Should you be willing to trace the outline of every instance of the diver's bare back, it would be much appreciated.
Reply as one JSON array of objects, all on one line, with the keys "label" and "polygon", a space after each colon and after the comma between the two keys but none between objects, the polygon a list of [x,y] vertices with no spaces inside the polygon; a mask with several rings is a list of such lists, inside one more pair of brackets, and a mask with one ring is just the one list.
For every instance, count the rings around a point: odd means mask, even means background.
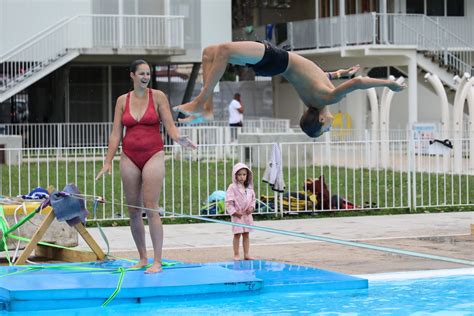
[{"label": "diver's bare back", "polygon": [[325,73],[315,64],[311,61],[295,53],[289,52],[289,62],[287,70],[282,74],[292,85],[296,90],[299,96],[306,105],[320,109],[327,105],[333,103],[329,101],[331,92],[334,88],[333,84],[330,81]]}]

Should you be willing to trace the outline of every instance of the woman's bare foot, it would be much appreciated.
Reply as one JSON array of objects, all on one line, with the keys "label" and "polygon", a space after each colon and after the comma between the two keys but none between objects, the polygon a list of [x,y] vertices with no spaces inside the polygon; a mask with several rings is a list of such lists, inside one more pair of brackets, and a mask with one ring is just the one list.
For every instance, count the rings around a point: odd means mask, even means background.
[{"label": "woman's bare foot", "polygon": [[148,265],[148,260],[146,259],[140,259],[136,264],[130,267],[130,269],[139,269],[143,268]]},{"label": "woman's bare foot", "polygon": [[161,263],[156,263],[155,261],[149,268],[145,270],[145,273],[148,274],[158,273],[162,272],[162,267]]},{"label": "woman's bare foot", "polygon": [[233,259],[236,261],[239,261],[240,259],[240,255],[234,255]]},{"label": "woman's bare foot", "polygon": [[246,256],[245,255],[244,260],[254,260],[256,259],[250,256]]}]

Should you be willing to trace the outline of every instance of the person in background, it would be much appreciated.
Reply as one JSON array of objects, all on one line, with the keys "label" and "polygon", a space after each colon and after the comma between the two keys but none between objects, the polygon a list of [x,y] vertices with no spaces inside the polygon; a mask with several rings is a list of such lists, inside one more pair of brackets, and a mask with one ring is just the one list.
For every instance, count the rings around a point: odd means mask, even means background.
[{"label": "person in background", "polygon": [[[253,218],[252,214],[255,209],[256,197],[253,188],[253,175],[249,167],[242,163],[238,163],[233,167],[232,174],[232,182],[227,189],[225,201],[226,211],[231,217],[231,221],[234,223],[253,225]],[[233,246],[234,260],[240,260],[240,255],[239,251],[241,235],[244,254],[244,260],[253,260],[249,253],[250,243],[249,233],[253,230],[252,229],[238,226],[232,226],[233,235]]]},{"label": "person in background", "polygon": [[229,125],[231,128],[231,137],[234,141],[237,137],[237,128],[242,127],[243,125],[243,118],[244,108],[241,101],[241,96],[239,93],[235,93],[234,98],[230,103],[228,107],[229,117]]}]

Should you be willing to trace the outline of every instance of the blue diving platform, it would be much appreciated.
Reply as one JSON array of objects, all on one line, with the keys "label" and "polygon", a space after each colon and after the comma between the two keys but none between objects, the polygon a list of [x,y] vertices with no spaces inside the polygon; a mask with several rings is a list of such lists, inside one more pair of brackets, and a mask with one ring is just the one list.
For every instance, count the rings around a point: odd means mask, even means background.
[{"label": "blue diving platform", "polygon": [[71,309],[101,306],[116,292],[110,304],[127,304],[148,302],[166,297],[238,292],[246,292],[280,288],[287,286],[298,287],[309,287],[313,290],[339,290],[368,288],[368,280],[314,268],[259,260],[198,264],[189,264],[175,263],[157,274],[145,274],[143,270],[126,271],[121,273],[122,268],[126,268],[132,264],[126,261],[118,260],[115,261],[61,264],[60,269],[56,265],[28,266],[0,267],[0,311],[21,311]]}]

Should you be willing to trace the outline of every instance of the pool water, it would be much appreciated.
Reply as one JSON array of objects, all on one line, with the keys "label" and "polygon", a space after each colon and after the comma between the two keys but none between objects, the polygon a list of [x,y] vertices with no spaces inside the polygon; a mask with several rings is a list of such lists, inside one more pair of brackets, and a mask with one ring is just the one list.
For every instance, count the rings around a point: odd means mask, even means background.
[{"label": "pool water", "polygon": [[[266,314],[289,315],[295,314],[324,315],[468,315],[474,315],[474,275],[470,275],[391,281],[370,281],[368,289],[335,291],[312,291],[308,286],[295,291],[291,286],[266,286],[262,291],[254,293],[225,294],[187,297],[172,297],[151,303],[128,305],[112,305],[105,308],[90,308],[72,311],[48,311],[33,313],[29,312],[28,315],[143,315],[243,315]],[[21,313],[9,313],[14,316]]]}]

